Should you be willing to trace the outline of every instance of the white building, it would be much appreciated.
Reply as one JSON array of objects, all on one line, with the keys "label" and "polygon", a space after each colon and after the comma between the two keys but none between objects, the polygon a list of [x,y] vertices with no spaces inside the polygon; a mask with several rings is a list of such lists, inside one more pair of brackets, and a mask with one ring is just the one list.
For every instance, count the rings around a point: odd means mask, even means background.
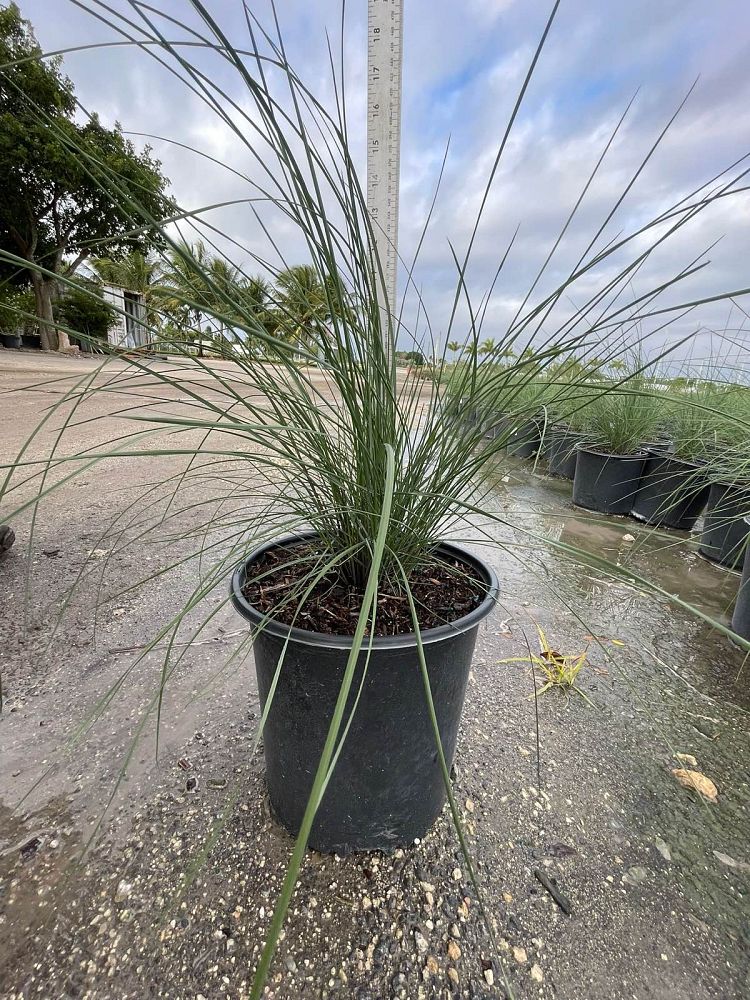
[{"label": "white building", "polygon": [[110,345],[123,349],[133,349],[146,345],[150,339],[147,323],[145,302],[142,294],[104,283],[102,287],[103,298],[116,309],[116,322],[108,332],[107,338]]}]

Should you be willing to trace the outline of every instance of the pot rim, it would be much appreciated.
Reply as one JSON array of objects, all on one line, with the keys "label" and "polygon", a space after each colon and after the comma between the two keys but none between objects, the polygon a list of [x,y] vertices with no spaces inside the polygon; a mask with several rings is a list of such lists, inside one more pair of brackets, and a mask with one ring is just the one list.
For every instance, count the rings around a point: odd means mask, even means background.
[{"label": "pot rim", "polygon": [[679,466],[682,466],[693,471],[703,471],[703,466],[700,462],[690,459],[681,458],[673,454],[661,452],[654,449],[648,451],[647,460],[652,460],[669,462]]},{"label": "pot rim", "polygon": [[[263,624],[263,632],[281,639],[312,646],[345,649],[351,649],[353,636],[319,633],[286,624],[265,615],[247,600],[242,592],[248,566],[270,549],[284,547],[294,543],[317,537],[314,531],[304,531],[286,535],[268,541],[257,547],[234,570],[230,579],[230,598],[236,610],[246,619],[255,625]],[[478,625],[494,608],[499,591],[499,582],[495,571],[483,560],[457,545],[443,541],[438,544],[437,551],[445,552],[469,565],[486,582],[487,592],[479,605],[467,614],[448,624],[421,631],[422,644],[427,645],[463,634]],[[375,636],[371,645],[365,638],[361,650],[374,650],[416,647],[416,634],[411,632],[392,636]]]},{"label": "pot rim", "polygon": [[604,451],[600,450],[600,447],[593,445],[583,445],[576,450],[583,452],[607,458],[613,458],[627,460],[643,460],[649,457],[648,452],[641,450],[626,454],[622,454]]}]

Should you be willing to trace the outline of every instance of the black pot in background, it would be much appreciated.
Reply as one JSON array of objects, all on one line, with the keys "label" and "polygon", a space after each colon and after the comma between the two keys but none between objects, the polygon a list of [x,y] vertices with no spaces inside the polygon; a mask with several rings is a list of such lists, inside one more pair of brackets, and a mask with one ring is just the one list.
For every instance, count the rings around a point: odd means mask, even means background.
[{"label": "black pot in background", "polygon": [[[424,836],[443,808],[445,792],[426,703],[414,634],[375,638],[361,697],[346,740],[312,826],[310,846],[321,851],[343,853],[359,850],[392,850]],[[263,735],[268,793],[275,815],[294,834],[299,830],[351,647],[351,637],[317,634],[269,620],[252,642],[260,697],[263,707],[287,636],[289,641]],[[444,752],[449,768],[453,759],[469,671],[479,624],[493,609],[498,580],[492,570],[475,557],[453,545],[443,544],[438,551],[459,559],[478,574],[487,586],[487,596],[474,611],[453,623],[421,633]],[[232,574],[231,597],[237,611],[256,627],[264,617],[241,593],[248,569],[269,547],[294,545],[301,536],[268,543],[258,549]],[[361,653],[344,715],[347,721],[361,681],[366,654]]]},{"label": "black pot in background", "polygon": [[511,426],[511,418],[502,413],[497,413],[485,419],[484,430],[484,436],[490,438],[494,439],[507,436]]},{"label": "black pot in background", "polygon": [[22,341],[19,335],[3,332],[0,335],[0,341],[3,347],[9,349],[20,349],[22,345]]},{"label": "black pot in background", "polygon": [[609,454],[591,446],[578,448],[573,489],[573,503],[578,506],[605,514],[629,514],[634,497],[637,492],[644,463],[647,456],[643,454],[621,456]]},{"label": "black pot in background", "polygon": [[41,336],[38,334],[22,334],[22,346],[25,348],[41,350]]},{"label": "black pot in background", "polygon": [[750,528],[745,519],[750,513],[750,485],[716,482],[711,485],[704,518],[703,529],[700,536],[699,552],[708,558],[732,569],[741,568],[744,555],[745,540],[750,532]]},{"label": "black pot in background", "polygon": [[549,471],[551,475],[570,480],[574,479],[577,460],[577,447],[583,440],[582,435],[565,427],[552,427],[548,435],[549,443],[546,450]]},{"label": "black pot in background", "polygon": [[538,421],[534,419],[521,419],[513,420],[507,442],[507,453],[517,458],[530,458],[538,451],[541,445],[541,433]]},{"label": "black pot in background", "polygon": [[[737,597],[731,621],[731,627],[737,634],[746,640],[750,640],[750,544],[745,547],[743,570]],[[750,519],[746,519],[746,525],[750,533]]]},{"label": "black pot in background", "polygon": [[698,465],[674,458],[666,454],[650,453],[645,461],[638,491],[633,502],[631,513],[634,517],[649,524],[680,530],[691,531],[707,501],[710,488],[707,480]]}]

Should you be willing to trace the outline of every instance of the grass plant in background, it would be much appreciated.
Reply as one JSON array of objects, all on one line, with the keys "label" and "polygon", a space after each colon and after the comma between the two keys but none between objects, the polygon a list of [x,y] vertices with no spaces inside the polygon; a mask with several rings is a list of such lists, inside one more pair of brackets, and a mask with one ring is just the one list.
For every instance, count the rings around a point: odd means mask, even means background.
[{"label": "grass plant in background", "polygon": [[[305,663],[294,641],[300,624],[317,634],[335,595],[338,609],[329,645],[340,651],[335,697],[318,707],[325,722],[314,759],[304,761],[308,782],[296,842],[261,959],[254,971],[253,998],[261,996],[315,818],[355,746],[358,729],[367,719],[382,646],[410,647],[408,666],[424,698],[409,706],[430,730],[430,765],[439,770],[471,880],[481,901],[448,776],[455,734],[444,738],[446,694],[437,678],[435,628],[461,633],[470,660],[477,609],[493,597],[492,576],[440,545],[456,535],[486,541],[478,516],[511,544],[505,517],[485,503],[481,476],[502,450],[504,439],[486,436],[481,422],[467,424],[464,414],[512,407],[515,417],[558,405],[553,372],[566,362],[565,407],[583,393],[590,436],[619,453],[638,447],[655,426],[655,411],[637,373],[613,386],[580,362],[609,342],[611,362],[636,326],[641,341],[709,298],[740,296],[748,289],[725,289],[700,297],[690,281],[705,265],[700,252],[669,276],[648,274],[652,255],[714,204],[742,189],[746,168],[742,159],[690,192],[681,191],[651,220],[628,224],[636,215],[620,212],[666,131],[651,142],[577,260],[562,265],[553,283],[548,269],[626,118],[627,110],[609,135],[561,230],[505,328],[488,339],[485,323],[492,290],[475,291],[471,268],[474,244],[518,114],[558,9],[555,3],[476,201],[480,205],[465,249],[453,252],[455,287],[447,314],[439,316],[446,343],[457,340],[468,349],[445,386],[445,358],[437,360],[434,385],[395,368],[396,343],[432,357],[435,353],[417,283],[419,248],[407,267],[407,288],[397,316],[382,311],[384,281],[373,229],[349,144],[342,54],[332,58],[335,100],[326,108],[287,61],[278,25],[267,31],[247,8],[247,36],[229,39],[219,21],[219,7],[193,0],[183,5],[198,24],[133,2],[126,15],[89,0],[79,5],[104,21],[116,39],[163,63],[233,136],[250,162],[242,205],[249,206],[268,241],[267,253],[236,248],[245,265],[227,259],[241,279],[246,265],[277,282],[288,266],[275,240],[274,218],[304,240],[318,300],[314,318],[300,330],[300,310],[283,300],[273,303],[274,325],[195,251],[195,242],[174,234],[193,225],[212,255],[220,255],[219,237],[196,210],[158,219],[106,159],[87,146],[74,146],[84,172],[135,233],[156,233],[154,250],[187,276],[171,291],[189,326],[197,314],[233,334],[215,341],[216,354],[236,362],[231,373],[191,355],[182,335],[169,346],[174,359],[156,367],[138,353],[128,359],[129,373],[85,381],[43,417],[7,472],[1,495],[10,517],[30,512],[38,524],[49,493],[101,460],[175,458],[180,468],[115,517],[112,528],[119,553],[133,540],[171,538],[192,549],[197,569],[194,590],[165,623],[144,652],[166,648],[151,700],[136,727],[135,744],[151,718],[160,718],[164,696],[192,640],[203,634],[229,597],[209,603],[234,573],[233,599],[254,600],[256,656],[265,636],[275,638],[278,657],[267,676],[256,748],[291,677],[304,686]],[[89,401],[142,384],[146,375],[151,388],[142,408],[117,411],[130,430],[88,448],[68,450],[63,426],[43,460],[29,457],[51,425],[84,421]],[[398,715],[407,699],[395,699],[391,717],[371,720],[394,731],[392,746],[407,746],[414,720]],[[31,104],[27,113],[52,143],[75,143],[52,115]],[[461,602],[436,606],[431,580],[446,574],[451,594],[468,587]],[[187,560],[182,553],[143,579],[158,579]],[[94,725],[114,694],[111,690],[88,718],[80,733]],[[288,531],[305,537],[289,550],[274,543]],[[181,503],[181,491],[198,485],[201,501]],[[513,240],[498,258],[498,277],[513,251]],[[575,663],[548,663],[569,679]],[[230,77],[244,89],[241,101],[229,95]],[[624,299],[637,274],[642,292]],[[20,267],[18,255],[3,250],[2,260]],[[80,586],[94,573],[90,564],[79,573]],[[359,761],[363,772],[377,764],[367,755]],[[257,553],[271,542],[271,564]],[[55,277],[41,265],[33,264],[40,278]],[[185,31],[191,45],[170,40]],[[245,636],[234,655],[249,651]],[[421,757],[402,770],[423,766]]]}]

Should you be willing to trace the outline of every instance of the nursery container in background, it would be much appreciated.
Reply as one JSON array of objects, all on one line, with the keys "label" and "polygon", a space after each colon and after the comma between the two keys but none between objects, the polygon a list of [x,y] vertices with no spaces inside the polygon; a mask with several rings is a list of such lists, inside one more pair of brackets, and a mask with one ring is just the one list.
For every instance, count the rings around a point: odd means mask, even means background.
[{"label": "nursery container in background", "polygon": [[578,449],[573,486],[573,503],[586,509],[607,514],[629,514],[638,488],[643,467],[647,456],[643,453],[628,455],[614,455],[589,446],[583,446]]},{"label": "nursery container in background", "polygon": [[638,491],[634,499],[631,512],[634,517],[652,525],[687,531],[691,531],[707,501],[710,488],[705,474],[698,464],[684,461],[662,453],[652,452],[645,458]]},{"label": "nursery container in background", "polygon": [[704,517],[703,529],[700,536],[699,550],[702,555],[731,569],[739,569],[742,565],[746,538],[750,532],[750,528],[746,519],[750,513],[750,484],[740,484],[714,481],[711,485]]},{"label": "nursery container in background", "polygon": [[541,431],[537,419],[519,419],[511,423],[506,445],[508,454],[518,458],[531,458],[539,449],[541,445]]},{"label": "nursery container in background", "polygon": [[562,478],[570,480],[574,479],[577,460],[577,450],[583,439],[582,435],[565,427],[552,427],[548,434],[548,444],[546,450],[546,456],[550,474]]},{"label": "nursery container in background", "polygon": [[[732,629],[740,636],[745,639],[750,640],[750,545],[746,544],[745,548],[742,574],[731,622]],[[748,538],[750,541],[750,520],[746,519],[745,523],[748,530]]]},{"label": "nursery container in background", "polygon": [[0,332],[0,342],[4,348],[11,349],[19,349],[22,345],[21,336],[15,333],[9,332]]}]

